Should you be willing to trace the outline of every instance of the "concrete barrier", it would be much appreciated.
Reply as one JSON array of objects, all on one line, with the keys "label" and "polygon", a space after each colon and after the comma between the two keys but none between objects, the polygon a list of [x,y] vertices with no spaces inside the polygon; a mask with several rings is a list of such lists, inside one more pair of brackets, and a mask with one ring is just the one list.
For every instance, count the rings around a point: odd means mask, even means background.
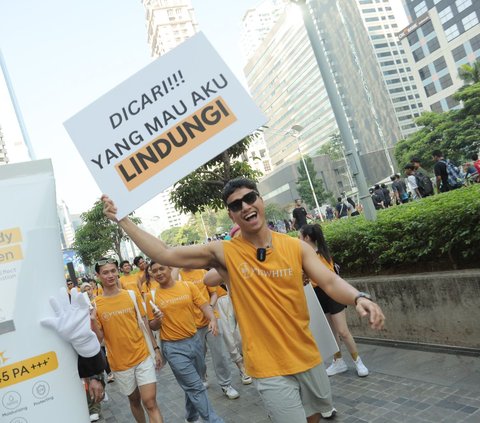
[{"label": "concrete barrier", "polygon": [[348,279],[351,284],[361,291],[369,292],[382,308],[387,318],[385,330],[380,332],[371,330],[366,323],[359,318],[353,307],[348,307],[347,318],[352,334],[357,337],[375,338],[381,340],[391,340],[480,349],[480,269],[471,270],[407,275],[382,276]]}]

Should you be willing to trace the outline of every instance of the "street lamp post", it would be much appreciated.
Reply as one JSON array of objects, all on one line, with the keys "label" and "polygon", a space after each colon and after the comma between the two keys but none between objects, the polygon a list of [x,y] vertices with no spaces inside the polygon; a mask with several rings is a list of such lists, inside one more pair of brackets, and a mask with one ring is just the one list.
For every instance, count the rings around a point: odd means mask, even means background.
[{"label": "street lamp post", "polygon": [[301,131],[303,131],[303,127],[299,125],[293,125],[290,131],[290,133],[295,139],[297,143],[297,146],[307,177],[312,193],[315,202],[316,208],[322,222],[324,222],[323,218],[315,191],[313,185],[308,168],[307,167],[305,159],[301,149],[299,139]]}]

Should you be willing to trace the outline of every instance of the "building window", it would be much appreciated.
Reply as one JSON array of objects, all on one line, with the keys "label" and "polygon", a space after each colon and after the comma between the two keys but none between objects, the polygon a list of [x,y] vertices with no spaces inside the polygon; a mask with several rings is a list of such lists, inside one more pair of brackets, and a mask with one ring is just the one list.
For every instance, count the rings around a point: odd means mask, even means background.
[{"label": "building window", "polygon": [[461,20],[464,26],[465,31],[469,30],[471,28],[477,24],[478,24],[479,21],[476,12],[474,11]]},{"label": "building window", "polygon": [[456,4],[459,13],[460,12],[464,10],[468,7],[472,5],[472,0],[456,0],[455,4]]},{"label": "building window", "polygon": [[427,12],[427,6],[424,0],[418,4],[418,5],[414,7],[414,10],[415,14],[417,17]]},{"label": "building window", "polygon": [[440,101],[433,103],[430,107],[432,112],[441,113],[443,112],[443,109]]},{"label": "building window", "polygon": [[459,33],[458,26],[455,24],[445,30],[445,34],[448,41],[450,41],[459,36]]},{"label": "building window", "polygon": [[433,95],[437,92],[435,87],[434,83],[430,83],[424,87],[427,97],[429,97]]},{"label": "building window", "polygon": [[414,58],[415,61],[417,62],[425,57],[425,55],[422,48],[420,47],[412,52],[412,54]]},{"label": "building window", "polygon": [[445,89],[454,84],[450,75],[451,74],[444,75],[446,76],[441,77],[439,81],[442,88],[443,89]]},{"label": "building window", "polygon": [[480,49],[480,34],[479,34],[470,39],[470,44],[473,52]]},{"label": "building window", "polygon": [[424,66],[426,67],[422,67],[419,71],[419,74],[422,80],[424,80],[430,77],[431,75],[431,73],[428,67],[429,66]]},{"label": "building window", "polygon": [[451,6],[446,7],[446,8],[439,12],[439,17],[442,24],[446,23],[447,22],[452,18],[453,18],[453,14],[452,11]]},{"label": "building window", "polygon": [[447,105],[449,109],[451,109],[459,106],[459,102],[455,100],[452,96],[450,96],[446,98]]},{"label": "building window", "polygon": [[443,56],[433,62],[436,72],[439,72],[447,67],[446,61],[445,60]]},{"label": "building window", "polygon": [[430,53],[432,53],[440,48],[439,42],[437,38],[438,37],[435,37],[427,43],[427,46]]},{"label": "building window", "polygon": [[370,22],[379,21],[379,17],[367,17],[366,19],[365,17],[365,22]]},{"label": "building window", "polygon": [[419,39],[417,32],[413,32],[407,36],[408,41],[410,46],[414,45],[416,43],[420,40]]},{"label": "building window", "polygon": [[464,58],[467,54],[466,55],[466,51],[463,45],[460,45],[460,46],[452,50],[452,55],[455,62],[457,62]]},{"label": "building window", "polygon": [[425,23],[421,28],[423,35],[423,36],[427,36],[429,34],[434,31],[434,29],[432,21],[429,21]]}]

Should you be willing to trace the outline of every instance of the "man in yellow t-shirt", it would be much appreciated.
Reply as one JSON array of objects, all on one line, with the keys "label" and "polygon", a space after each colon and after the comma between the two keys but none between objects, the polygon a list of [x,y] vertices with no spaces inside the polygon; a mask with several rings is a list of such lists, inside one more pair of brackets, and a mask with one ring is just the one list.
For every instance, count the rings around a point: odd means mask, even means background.
[{"label": "man in yellow t-shirt", "polygon": [[[207,347],[211,354],[217,380],[225,396],[230,399],[235,399],[240,396],[237,390],[231,384],[231,374],[223,340],[221,336],[214,336],[208,329],[209,322],[198,307],[194,309],[195,315],[195,321],[198,331],[200,341],[205,355]],[[207,287],[204,283],[204,278],[207,272],[203,269],[195,269],[183,268],[179,270],[179,279],[194,284],[199,290],[203,296],[209,300],[209,304],[213,311],[217,298],[217,287]],[[206,377],[206,366],[204,361],[200,377],[201,376],[204,382],[205,386],[209,386]],[[214,316],[218,318],[218,313]]]},{"label": "man in yellow t-shirt", "polygon": [[133,263],[139,270],[136,274],[138,281],[139,287],[141,287],[146,280],[146,271],[148,264],[144,259],[142,256],[138,256],[134,258]]},{"label": "man in yellow t-shirt", "polygon": [[[110,366],[115,376],[116,382],[121,392],[128,397],[133,416],[138,423],[145,423],[145,418],[142,403],[147,412],[150,423],[164,423],[156,399],[156,380],[155,367],[160,368],[162,364],[161,354],[150,330],[141,298],[139,294],[135,293],[136,307],[129,292],[118,287],[118,262],[110,258],[101,258],[95,265],[95,271],[104,288],[104,295],[96,298],[95,307],[92,311],[92,327],[100,342],[105,341]],[[137,308],[147,329],[149,338],[147,341],[141,329],[137,316]],[[154,346],[156,363],[152,359],[146,342],[151,342]]]},{"label": "man in yellow t-shirt", "polygon": [[[169,364],[177,381],[185,393],[185,422],[197,422],[201,416],[203,422],[218,423],[223,423],[223,419],[218,416],[211,405],[207,393],[200,376],[202,363],[204,363],[204,353],[199,340],[194,314],[195,309],[200,309],[207,320],[209,329],[217,335],[217,324],[216,319],[206,297],[201,294],[197,287],[188,282],[172,279],[172,269],[152,261],[148,267],[148,272],[159,284],[160,288],[147,294],[146,299],[148,317],[153,330],[160,329],[163,355]],[[151,304],[152,294],[155,307]]]},{"label": "man in yellow t-shirt", "polygon": [[127,290],[131,290],[140,295],[141,293],[141,285],[138,280],[138,274],[131,274],[132,266],[128,260],[125,260],[120,263],[120,269],[123,274],[119,279],[119,281],[121,288]]},{"label": "man in yellow t-shirt", "polygon": [[303,288],[302,270],[330,296],[339,303],[356,306],[357,311],[362,318],[368,316],[372,329],[383,328],[385,318],[379,306],[373,302],[368,294],[360,292],[326,267],[319,261],[313,248],[304,242],[270,230],[266,224],[264,203],[254,182],[243,177],[228,182],[223,189],[222,198],[228,210],[229,217],[240,227],[241,236],[231,241],[212,242],[202,245],[169,248],[162,241],[138,227],[127,217],[118,220],[116,206],[110,198],[103,196],[104,214],[119,225],[136,244],[154,260],[167,266],[197,268],[215,268],[227,284],[241,333],[245,365],[248,374],[256,378],[256,386],[270,417],[274,423],[287,423],[298,422],[317,423],[323,413],[325,418],[334,412],[329,381],[318,349],[309,327],[309,315]]}]

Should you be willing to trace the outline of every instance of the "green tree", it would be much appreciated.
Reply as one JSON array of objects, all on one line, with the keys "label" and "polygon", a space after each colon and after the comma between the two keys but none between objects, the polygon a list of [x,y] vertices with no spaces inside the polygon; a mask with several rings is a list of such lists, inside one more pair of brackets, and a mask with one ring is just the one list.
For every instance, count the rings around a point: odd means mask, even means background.
[{"label": "green tree", "polygon": [[181,229],[180,227],[173,227],[163,231],[161,234],[161,239],[168,245],[177,245],[178,234],[180,233]]},{"label": "green tree", "polygon": [[[311,209],[316,207],[313,195],[305,168],[301,160],[298,164],[297,169],[299,176],[296,183],[297,190],[300,196],[303,200]],[[329,201],[332,196],[331,193],[325,190],[322,179],[317,178],[313,162],[310,156],[305,156],[305,161],[312,183],[319,205]]]},{"label": "green tree", "polygon": [[459,71],[459,76],[462,80],[468,84],[474,84],[480,82],[480,60],[476,60],[473,64],[464,64],[460,66]]},{"label": "green tree", "polygon": [[270,203],[265,206],[265,214],[267,221],[276,221],[285,219],[289,218],[289,215],[287,211],[276,203]]},{"label": "green tree", "polygon": [[339,133],[336,133],[331,135],[329,140],[320,147],[317,151],[316,155],[328,155],[331,160],[340,160],[343,156],[342,152],[343,146],[341,137]]},{"label": "green tree", "polygon": [[223,203],[221,197],[221,193],[224,186],[231,178],[244,177],[257,181],[261,174],[260,172],[253,170],[246,160],[241,159],[247,150],[252,138],[248,136],[233,146],[229,148],[175,184],[172,192],[170,198],[176,209],[185,213],[195,213],[204,211],[208,207],[217,210],[223,208]]},{"label": "green tree", "polygon": [[423,159],[425,168],[430,168],[434,165],[431,156],[432,151],[436,149],[440,150],[450,159],[458,163],[469,157],[473,153],[478,151],[480,147],[480,82],[461,88],[453,97],[464,105],[461,109],[448,111],[443,113],[425,112],[415,121],[421,127],[418,131],[398,143],[395,148],[395,157],[401,167],[410,162],[411,158],[415,156]]},{"label": "green tree", "polygon": [[[88,266],[94,264],[97,259],[112,250],[113,250],[121,262],[123,259],[120,248],[121,241],[129,239],[123,230],[116,224],[107,219],[103,213],[103,204],[100,200],[95,203],[91,209],[80,215],[84,224],[76,230],[75,241],[73,247],[84,264]],[[141,220],[131,214],[130,217],[136,224],[141,223]]]}]

